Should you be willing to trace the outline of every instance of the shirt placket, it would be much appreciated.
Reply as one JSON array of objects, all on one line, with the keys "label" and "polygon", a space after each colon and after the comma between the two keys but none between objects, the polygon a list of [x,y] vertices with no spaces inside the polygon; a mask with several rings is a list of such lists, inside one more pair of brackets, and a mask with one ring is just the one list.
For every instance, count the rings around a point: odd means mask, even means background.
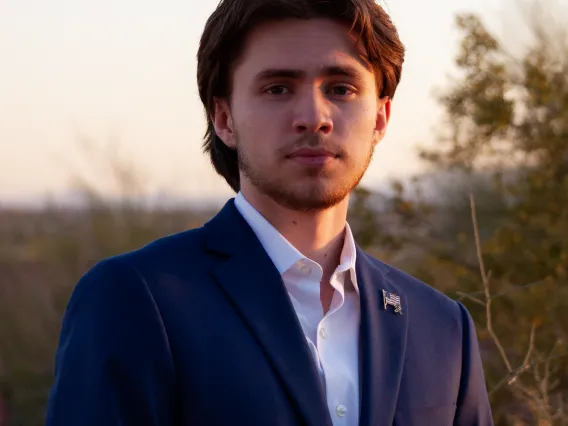
[{"label": "shirt placket", "polygon": [[341,310],[344,305],[345,300],[344,287],[338,282],[338,278],[334,275],[330,283],[336,290],[332,302],[332,307],[318,325],[317,342],[317,348],[319,355],[319,360],[326,378],[325,385],[328,401],[328,407],[332,416],[334,425],[339,424],[348,424],[348,412],[349,408],[346,401],[340,400],[343,395],[343,389],[337,389],[337,382],[341,383],[341,378],[338,377],[339,371],[330,371],[337,362],[337,351],[341,349],[334,345],[334,333],[338,331],[334,329],[333,324],[337,322],[337,316],[341,314]]}]

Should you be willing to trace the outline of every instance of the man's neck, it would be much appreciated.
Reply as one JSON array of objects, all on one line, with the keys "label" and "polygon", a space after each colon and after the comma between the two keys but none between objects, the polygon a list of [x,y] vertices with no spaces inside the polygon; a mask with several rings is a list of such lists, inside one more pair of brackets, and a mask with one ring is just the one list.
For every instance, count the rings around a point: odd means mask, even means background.
[{"label": "man's neck", "polygon": [[265,195],[243,189],[243,194],[249,203],[254,207],[299,251],[305,256],[321,265],[324,272],[323,280],[328,280],[339,263],[344,241],[345,228],[348,202],[348,197],[334,207],[322,211],[312,212],[302,212],[288,209],[280,205]]}]

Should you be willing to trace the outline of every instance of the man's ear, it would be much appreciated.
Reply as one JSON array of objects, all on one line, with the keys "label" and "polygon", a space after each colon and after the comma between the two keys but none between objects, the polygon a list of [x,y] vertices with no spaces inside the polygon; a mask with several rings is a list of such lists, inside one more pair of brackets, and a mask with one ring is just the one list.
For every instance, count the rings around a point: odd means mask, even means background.
[{"label": "man's ear", "polygon": [[377,117],[376,115],[376,120],[374,136],[374,144],[376,145],[385,136],[388,125],[390,119],[391,109],[391,99],[386,96],[380,99],[379,98]]},{"label": "man's ear", "polygon": [[224,98],[214,98],[214,109],[211,115],[211,119],[217,135],[229,148],[236,149],[237,147],[233,121],[228,100]]}]

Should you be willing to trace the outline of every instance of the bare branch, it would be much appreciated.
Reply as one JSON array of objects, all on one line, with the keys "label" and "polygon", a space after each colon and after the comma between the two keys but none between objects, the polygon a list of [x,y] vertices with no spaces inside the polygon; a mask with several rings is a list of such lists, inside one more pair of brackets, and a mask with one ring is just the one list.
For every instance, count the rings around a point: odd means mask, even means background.
[{"label": "bare branch", "polygon": [[489,276],[486,272],[481,249],[481,245],[477,220],[474,195],[470,192],[470,202],[472,219],[474,230],[477,253],[478,260],[483,283],[484,285],[487,329],[499,351],[509,373],[513,372],[512,366],[500,341],[493,328],[492,321],[492,317],[491,304],[492,302],[489,285]]},{"label": "bare branch", "polygon": [[523,366],[528,366],[532,355],[532,353],[534,350],[534,340],[536,328],[536,321],[533,321],[530,334],[529,343],[529,347],[526,354],[525,358],[523,362]]},{"label": "bare branch", "polygon": [[456,294],[462,299],[467,299],[471,301],[484,307],[486,306],[486,303],[483,301],[466,293],[462,292],[457,292]]},{"label": "bare branch", "polygon": [[551,359],[547,358],[545,362],[544,369],[544,376],[542,380],[539,384],[539,389],[544,406],[545,405],[547,413],[549,413],[549,406],[550,408],[549,399],[550,384],[551,366]]},{"label": "bare branch", "polygon": [[488,282],[488,277],[486,273],[484,262],[481,250],[481,246],[479,234],[478,229],[477,217],[475,203],[475,199],[473,193],[470,193],[470,203],[472,216],[472,220],[474,228],[476,246],[477,252],[477,256],[482,280],[485,286],[485,293],[486,297],[489,296]]},{"label": "bare branch", "polygon": [[[518,377],[531,367],[530,362],[534,348],[534,340],[536,328],[536,322],[533,322],[531,329],[529,341],[529,346],[523,362],[522,364],[514,373],[509,379],[507,383],[510,385],[517,383]],[[537,366],[534,367],[535,375],[537,372]]]},{"label": "bare branch", "polygon": [[508,375],[501,379],[488,393],[490,399],[496,391],[497,392],[505,383],[506,385],[510,379],[510,375]]}]

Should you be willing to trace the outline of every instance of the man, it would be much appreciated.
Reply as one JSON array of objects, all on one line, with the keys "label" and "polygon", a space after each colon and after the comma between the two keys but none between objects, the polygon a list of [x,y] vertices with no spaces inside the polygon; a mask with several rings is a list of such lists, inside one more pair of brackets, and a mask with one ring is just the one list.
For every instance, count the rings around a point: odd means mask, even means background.
[{"label": "man", "polygon": [[474,326],[465,308],[415,279],[365,254],[356,244],[346,220],[349,195],[365,173],[376,145],[384,136],[390,116],[392,99],[401,75],[404,49],[386,13],[371,0],[223,0],[206,24],[198,55],[198,86],[209,119],[205,147],[215,167],[237,193],[213,219],[200,228],[164,238],[141,249],[102,261],[79,281],[65,314],[56,361],[56,376],[47,412],[47,426],[119,425],[124,426],[222,425],[471,426],[492,424]]}]

